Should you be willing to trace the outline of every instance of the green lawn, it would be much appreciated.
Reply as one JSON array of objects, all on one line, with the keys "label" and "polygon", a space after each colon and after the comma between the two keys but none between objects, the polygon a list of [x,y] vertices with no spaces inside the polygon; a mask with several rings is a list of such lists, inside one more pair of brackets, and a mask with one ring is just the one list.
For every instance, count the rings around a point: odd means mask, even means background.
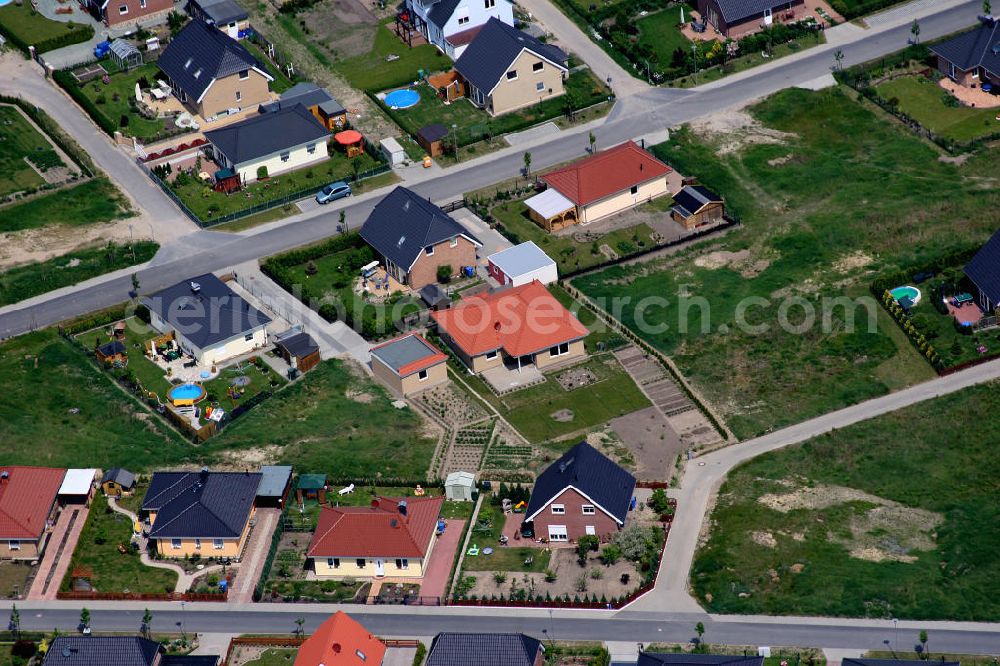
[{"label": "green lawn", "polygon": [[33,127],[18,108],[12,105],[0,105],[0,198],[13,193],[36,188],[45,184],[44,179],[26,162],[26,158],[43,171],[56,166],[63,166],[62,161],[52,148],[48,140],[37,131]]},{"label": "green lawn", "polygon": [[[584,244],[575,240],[572,235],[557,235],[549,233],[539,226],[529,217],[526,205],[521,201],[501,202],[489,210],[500,223],[503,231],[513,242],[533,241],[557,262],[561,274],[588,268],[608,260],[607,256],[599,250],[601,245],[607,245],[620,256],[632,254],[656,242],[651,237],[653,230],[644,223],[629,228],[614,230],[602,236],[597,242]],[[571,231],[586,231],[581,227]]]},{"label": "green lawn", "polygon": [[687,88],[719,80],[727,76],[753,68],[818,45],[825,42],[825,36],[819,32],[815,32],[810,36],[805,36],[797,40],[781,44],[775,45],[767,57],[761,52],[746,53],[728,61],[725,68],[718,65],[676,79],[668,84],[674,87]]},{"label": "green lawn", "polygon": [[[117,72],[110,75],[108,84],[104,84],[99,77],[82,84],[70,84],[77,87],[80,93],[92,102],[96,110],[105,117],[109,126],[118,128],[124,135],[149,140],[164,134],[166,128],[165,119],[148,119],[142,116],[130,106],[130,101],[134,101],[136,83],[141,79],[145,78],[144,88],[154,83],[158,76],[163,77],[155,63],[148,63],[127,72]],[[103,63],[106,68],[114,72],[113,66],[108,63]],[[127,116],[127,124],[122,124],[122,116]]]},{"label": "green lawn", "polygon": [[690,16],[691,9],[685,5],[676,5],[641,18],[636,21],[636,26],[639,31],[639,43],[652,49],[661,63],[670,64],[675,50],[679,48],[690,51],[691,43],[680,31],[682,8],[687,21]]},{"label": "green lawn", "polygon": [[[88,579],[97,591],[116,593],[123,592],[159,594],[173,591],[177,581],[177,574],[168,570],[145,566],[141,562],[138,552],[129,547],[132,530],[132,524],[128,517],[111,510],[102,494],[98,494],[93,501],[88,517],[72,557],[68,572],[61,583],[60,591],[70,591],[72,584],[72,573],[77,570],[85,570]],[[118,549],[120,544],[126,546],[127,551],[124,555]]]},{"label": "green lawn", "polygon": [[[495,406],[518,431],[531,442],[541,442],[565,436],[599,426],[616,417],[647,407],[650,403],[613,356],[605,354],[590,358],[584,365],[596,375],[598,382],[568,392],[554,379],[561,371],[552,371],[545,383],[498,397],[477,377],[463,377],[479,395]],[[573,418],[566,422],[557,421],[552,415],[566,409],[573,411]]]},{"label": "green lawn", "polygon": [[284,72],[274,65],[261,48],[250,40],[248,39],[241,42],[247,49],[247,50],[259,60],[266,70],[274,79],[269,85],[270,90],[279,95],[292,87],[295,83],[287,77]]},{"label": "green lawn", "polygon": [[755,459],[733,471],[724,484],[711,519],[712,535],[693,563],[693,591],[710,612],[787,615],[862,616],[883,618],[997,621],[1000,617],[1000,597],[996,594],[1000,563],[994,555],[1000,544],[1000,506],[996,501],[995,483],[1000,467],[994,444],[1000,435],[995,415],[1000,405],[1000,388],[995,382],[912,406]]},{"label": "green lawn", "polygon": [[277,175],[266,180],[254,182],[241,190],[229,195],[215,191],[208,185],[189,175],[179,174],[169,185],[182,201],[204,222],[235,213],[305,191],[307,196],[330,182],[352,178],[356,167],[358,174],[375,168],[379,163],[376,159],[366,154],[352,159],[347,158],[345,154],[332,149],[329,159],[316,165]]},{"label": "green lawn", "polygon": [[549,285],[549,290],[560,303],[576,316],[578,320],[590,330],[590,334],[585,339],[585,345],[588,353],[593,354],[599,351],[612,350],[624,346],[627,342],[624,338],[611,329],[590,310],[584,307],[571,296],[567,291],[557,284]]},{"label": "green lawn", "polygon": [[571,73],[565,82],[566,94],[520,110],[493,117],[464,98],[456,101],[446,106],[429,85],[421,84],[415,88],[420,94],[420,102],[411,108],[392,110],[391,115],[405,131],[414,137],[425,125],[438,123],[450,128],[454,124],[460,146],[477,142],[488,136],[498,136],[563,116],[567,108],[580,109],[596,104],[607,99],[608,88],[589,71],[585,69]]},{"label": "green lawn", "polygon": [[[410,48],[390,30],[391,19],[381,24],[376,32],[371,51],[367,54],[336,61],[332,64],[332,68],[341,75],[356,89],[377,91],[393,87],[402,86],[417,80],[419,69],[431,73],[449,69],[452,64],[451,60],[433,45],[425,44]],[[391,62],[385,59],[391,54],[399,57]]]},{"label": "green lawn", "polygon": [[159,247],[157,243],[149,241],[141,241],[130,245],[99,246],[80,250],[45,261],[20,265],[0,273],[0,305],[8,305],[64,287],[70,286],[104,274],[144,263],[152,259]]},{"label": "green lawn", "polygon": [[944,138],[962,142],[968,141],[1000,131],[1000,123],[995,118],[997,110],[948,105],[945,100],[952,96],[931,79],[917,75],[913,75],[890,80],[876,87],[878,94],[886,100],[898,99],[899,110],[914,119],[924,127]]},{"label": "green lawn", "polygon": [[[45,17],[33,9],[30,3],[11,3],[0,8],[0,31],[22,49],[27,50],[20,45],[35,45],[41,53],[62,46],[87,41],[93,37],[94,32],[92,27],[79,23],[54,21]],[[80,11],[78,7],[74,11]]]},{"label": "green lawn", "polygon": [[0,207],[0,233],[60,224],[74,226],[105,222],[133,215],[127,200],[111,182],[103,178],[96,178],[78,185],[15,204]]},{"label": "green lawn", "polygon": [[268,648],[257,659],[245,663],[244,666],[290,666],[294,663],[295,657],[298,651],[292,648]]},{"label": "green lawn", "polygon": [[[877,272],[911,266],[983,243],[995,230],[1000,191],[981,188],[981,178],[994,175],[998,157],[989,150],[960,167],[937,160],[937,151],[902,127],[863,107],[838,88],[817,92],[795,89],[784,91],[751,108],[752,115],[765,126],[789,133],[776,142],[745,144],[720,156],[719,147],[735,139],[717,133],[705,139],[685,130],[673,133],[671,142],[653,148],[656,154],[684,174],[691,174],[726,197],[728,208],[742,218],[744,226],[720,240],[702,243],[658,263],[615,268],[574,280],[577,287],[596,298],[630,297],[633,305],[646,296],[668,297],[669,305],[645,310],[646,322],[668,328],[639,330],[635,307],[623,307],[622,321],[669,355],[741,439],[797,422],[934,376],[874,298],[849,309],[833,302],[837,297],[869,298],[868,286]],[[801,334],[780,325],[779,310],[793,326],[803,323],[805,308],[803,298],[817,317]],[[743,302],[745,323],[768,325],[763,335],[737,325],[737,306]],[[849,313],[857,315],[853,332],[846,331]],[[876,312],[876,327],[868,329],[869,312]],[[941,224],[941,219],[962,220],[961,224]],[[825,326],[823,312],[831,313]]]}]

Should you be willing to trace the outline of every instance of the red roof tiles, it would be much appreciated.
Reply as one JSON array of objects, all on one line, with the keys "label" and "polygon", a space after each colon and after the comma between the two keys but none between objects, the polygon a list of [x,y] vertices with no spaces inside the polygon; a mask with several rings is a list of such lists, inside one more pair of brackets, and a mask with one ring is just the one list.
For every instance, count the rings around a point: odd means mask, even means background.
[{"label": "red roof tiles", "polygon": [[378,666],[382,663],[386,650],[385,645],[362,625],[342,611],[338,611],[320,625],[317,629],[300,647],[293,666]]},{"label": "red roof tiles", "polygon": [[18,466],[0,466],[0,539],[17,539],[34,540],[39,538],[45,527],[45,523],[55,501],[66,472],[64,469]]},{"label": "red roof tiles", "polygon": [[671,172],[671,168],[633,142],[629,141],[564,167],[542,175],[543,180],[577,205],[586,205],[594,202],[655,178],[662,177]]},{"label": "red roof tiles", "polygon": [[510,356],[517,357],[539,352],[559,344],[586,337],[588,330],[535,279],[530,283],[508,290],[487,295],[478,295],[462,299],[456,307],[446,310],[432,312],[432,316],[440,327],[468,356],[473,357],[501,348]]},{"label": "red roof tiles", "polygon": [[[376,501],[379,506],[323,508],[314,534],[307,551],[308,557],[383,557],[387,558],[406,557],[421,558],[425,556],[435,531],[444,497],[390,498],[379,497]],[[405,515],[398,509],[401,501],[407,503]]]}]

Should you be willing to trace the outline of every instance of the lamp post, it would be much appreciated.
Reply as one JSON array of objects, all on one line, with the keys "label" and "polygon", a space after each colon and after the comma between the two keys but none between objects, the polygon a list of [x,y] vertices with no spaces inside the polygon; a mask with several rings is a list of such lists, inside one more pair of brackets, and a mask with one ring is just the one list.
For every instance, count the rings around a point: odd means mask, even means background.
[{"label": "lamp post", "polygon": [[697,57],[697,44],[693,42],[691,46],[694,65],[694,72],[695,84],[697,85],[698,66]]},{"label": "lamp post", "polygon": [[455,155],[456,163],[460,162],[459,147],[459,143],[457,131],[457,124],[452,124],[452,128],[454,144]]},{"label": "lamp post", "polygon": [[895,656],[898,649],[898,618],[892,618],[894,628],[894,632],[893,651]]}]

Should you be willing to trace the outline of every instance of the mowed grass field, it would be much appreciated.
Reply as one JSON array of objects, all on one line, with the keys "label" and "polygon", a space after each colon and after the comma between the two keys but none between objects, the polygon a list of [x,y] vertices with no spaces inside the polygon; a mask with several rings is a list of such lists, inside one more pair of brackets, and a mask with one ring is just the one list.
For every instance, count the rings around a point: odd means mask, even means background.
[{"label": "mowed grass field", "polygon": [[961,248],[978,247],[996,230],[1000,191],[994,185],[998,157],[994,151],[983,151],[960,167],[939,161],[935,150],[903,129],[862,107],[839,88],[816,92],[790,88],[749,109],[758,126],[729,132],[712,131],[699,135],[689,129],[673,133],[671,142],[654,147],[656,154],[684,174],[697,175],[704,184],[723,194],[731,211],[742,217],[743,227],[720,240],[703,242],[673,257],[635,267],[618,267],[574,280],[576,287],[610,305],[615,297],[630,297],[632,305],[647,297],[667,297],[668,307],[622,307],[622,321],[671,356],[741,439],[810,418],[932,377],[933,372],[874,301],[839,306],[833,298],[869,298],[868,285],[877,271],[908,266]]},{"label": "mowed grass field", "polygon": [[945,98],[949,94],[933,81],[917,75],[893,79],[877,86],[877,93],[887,100],[895,98],[899,100],[899,110],[916,120],[921,125],[942,137],[962,142],[1000,131],[1000,123],[996,119],[997,109],[945,105]]},{"label": "mowed grass field", "polygon": [[1000,385],[992,383],[929,401],[813,439],[801,445],[759,457],[733,471],[723,486],[713,514],[710,539],[696,557],[691,578],[695,594],[710,612],[993,621],[1000,619],[1000,562],[995,555],[1000,543],[1000,506],[995,499],[1000,465],[994,446],[1000,434],[995,415],[1000,407]]},{"label": "mowed grass field", "polygon": [[28,189],[40,187],[45,181],[24,159],[34,159],[35,164],[40,167],[45,167],[46,154],[53,157],[61,164],[46,138],[34,129],[18,108],[12,105],[0,104],[0,197]]},{"label": "mowed grass field", "polygon": [[106,375],[95,368],[82,353],[49,329],[5,341],[0,348],[0,458],[7,464],[93,467],[125,466],[138,472],[181,465],[207,464],[245,467],[251,457],[293,465],[300,471],[324,472],[337,476],[370,476],[422,478],[427,470],[436,442],[422,434],[422,418],[408,409],[396,410],[384,390],[340,361],[327,361],[309,372],[303,380],[280,391],[203,444],[193,445],[140,407]]},{"label": "mowed grass field", "polygon": [[53,225],[77,226],[105,222],[131,216],[133,212],[126,198],[111,182],[104,178],[96,178],[77,185],[19,203],[0,207],[0,232],[16,231]]}]

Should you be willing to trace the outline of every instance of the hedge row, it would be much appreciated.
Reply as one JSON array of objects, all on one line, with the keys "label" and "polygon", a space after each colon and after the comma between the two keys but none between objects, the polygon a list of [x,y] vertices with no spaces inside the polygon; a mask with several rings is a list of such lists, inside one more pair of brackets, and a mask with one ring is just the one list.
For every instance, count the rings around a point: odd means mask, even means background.
[{"label": "hedge row", "polygon": [[92,100],[84,94],[70,71],[66,70],[56,70],[53,74],[53,78],[57,84],[65,90],[87,113],[102,130],[110,136],[114,135],[118,128],[117,123],[105,115]]},{"label": "hedge row", "polygon": [[886,289],[881,298],[881,302],[887,311],[899,325],[911,343],[928,361],[936,371],[944,370],[944,363],[934,347],[927,339],[913,324],[908,313],[902,308],[890,292]]},{"label": "hedge row", "polygon": [[871,293],[876,297],[881,299],[885,292],[906,283],[924,281],[916,279],[921,274],[936,274],[953,267],[966,264],[976,253],[979,249],[979,245],[963,247],[917,265],[905,268],[889,273],[882,274],[874,279],[870,287]]},{"label": "hedge row", "polygon": [[90,157],[76,142],[63,132],[60,126],[46,113],[39,108],[18,97],[12,97],[0,94],[0,102],[15,105],[27,114],[48,136],[53,142],[76,162],[87,176],[92,176],[95,172],[95,167]]},{"label": "hedge row", "polygon": [[865,0],[861,2],[853,1],[849,3],[845,0],[830,0],[830,4],[833,9],[847,20],[850,20],[889,7],[899,4],[907,0]]}]

